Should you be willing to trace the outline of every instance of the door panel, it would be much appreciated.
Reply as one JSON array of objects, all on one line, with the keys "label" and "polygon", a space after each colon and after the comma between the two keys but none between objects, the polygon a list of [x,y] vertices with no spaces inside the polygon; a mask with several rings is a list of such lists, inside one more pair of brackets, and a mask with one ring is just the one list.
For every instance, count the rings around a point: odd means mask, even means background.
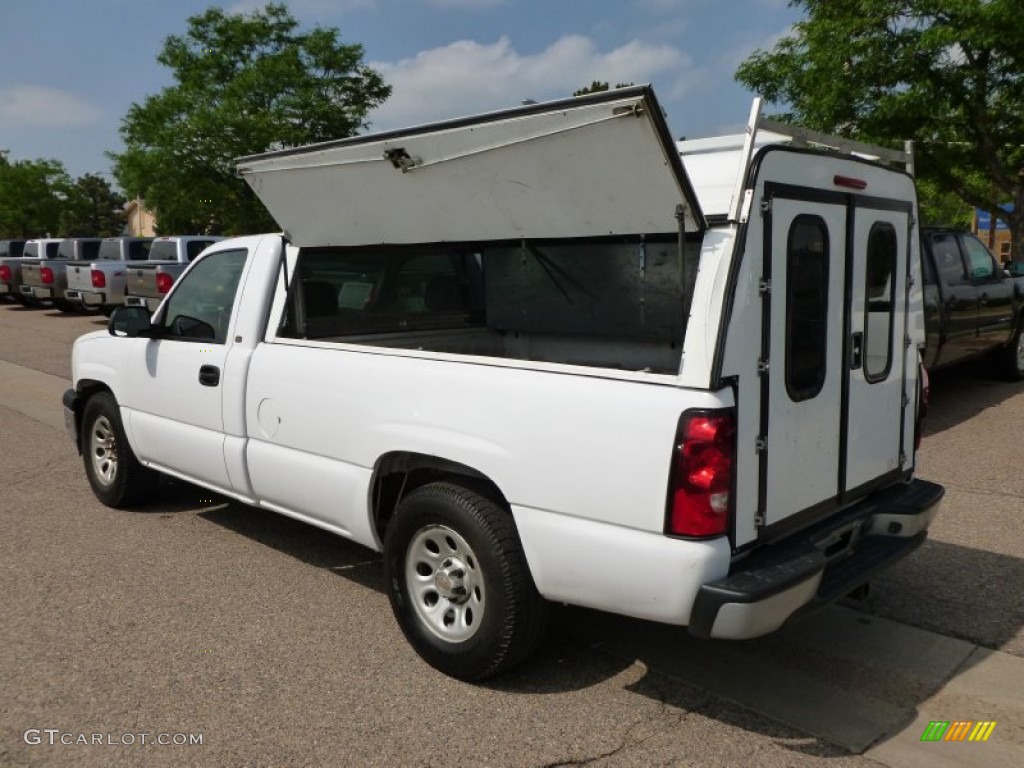
[{"label": "door panel", "polygon": [[1013,282],[1004,278],[1003,271],[998,265],[990,252],[979,239],[972,235],[962,234],[961,243],[971,279],[976,289],[978,297],[978,349],[985,349],[1009,340],[1014,321],[1013,308]]},{"label": "door panel", "polygon": [[847,215],[845,206],[777,198],[772,203],[770,243],[766,259],[772,287],[768,368],[769,395],[767,432],[765,524],[769,525],[836,497],[839,468],[843,318],[844,253]]},{"label": "door panel", "polygon": [[930,252],[942,289],[940,311],[945,320],[944,325],[946,330],[937,361],[939,365],[947,365],[974,353],[976,346],[976,333],[978,318],[978,298],[977,289],[968,278],[959,243],[954,233],[929,233],[926,249]]},{"label": "door panel", "polygon": [[909,212],[858,207],[854,218],[851,260],[851,306],[848,372],[848,400],[846,406],[846,463],[842,491],[854,490],[900,467],[903,410],[902,395],[904,388],[906,278],[909,248]]},{"label": "door panel", "polygon": [[128,388],[132,398],[127,406],[134,449],[139,458],[182,473],[199,481],[226,489],[231,488],[224,456],[223,375],[231,347],[229,331],[237,289],[246,260],[247,250],[238,249],[211,254],[180,279],[157,322],[162,330],[161,338],[136,340],[129,357]]}]

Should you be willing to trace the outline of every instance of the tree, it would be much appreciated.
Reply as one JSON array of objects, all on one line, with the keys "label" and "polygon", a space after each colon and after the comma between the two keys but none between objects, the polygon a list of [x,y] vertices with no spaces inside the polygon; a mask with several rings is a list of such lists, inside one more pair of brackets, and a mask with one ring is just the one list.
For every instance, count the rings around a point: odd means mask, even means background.
[{"label": "tree", "polygon": [[55,160],[43,159],[10,163],[5,159],[0,158],[0,238],[32,238],[50,235],[58,232],[63,199],[70,182],[62,164]]},{"label": "tree", "polygon": [[[582,96],[590,93],[605,92],[603,91],[613,90],[610,86],[608,81],[602,81],[594,80],[591,84],[573,92],[573,96]],[[614,86],[614,89],[617,89],[631,86],[634,83],[619,83]]]},{"label": "tree", "polygon": [[[808,15],[770,51],[757,51],[738,68],[737,79],[773,103],[788,105],[790,112],[781,117],[818,129],[877,143],[900,145],[903,139],[914,139],[917,171],[925,189],[931,183],[938,192],[951,192],[970,205],[996,212],[1014,232],[1013,259],[1024,259],[1024,76],[1024,16],[1017,0],[792,0],[792,4],[804,8]],[[1015,204],[1011,212],[1000,207],[1007,202]]]},{"label": "tree", "polygon": [[125,198],[111,189],[110,184],[103,178],[94,174],[85,174],[67,188],[59,219],[59,230],[63,236],[81,236],[104,237],[122,234],[125,223],[124,206],[126,202]]},{"label": "tree", "polygon": [[141,196],[156,211],[161,232],[254,233],[275,228],[275,224],[244,182],[235,175],[235,158],[284,147],[347,137],[366,126],[366,114],[391,93],[379,74],[362,63],[362,46],[340,44],[338,29],[317,28],[301,34],[285,5],[271,4],[251,14],[230,14],[216,7],[188,19],[188,33],[167,38],[157,60],[172,71],[176,84],[130,107],[120,130],[126,149],[112,155],[116,180],[130,196]]}]

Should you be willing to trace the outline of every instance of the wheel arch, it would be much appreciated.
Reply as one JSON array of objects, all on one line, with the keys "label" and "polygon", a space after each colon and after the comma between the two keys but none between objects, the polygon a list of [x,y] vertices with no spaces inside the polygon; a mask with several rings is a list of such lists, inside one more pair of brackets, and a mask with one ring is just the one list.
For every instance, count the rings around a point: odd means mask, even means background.
[{"label": "wheel arch", "polygon": [[376,462],[370,484],[370,503],[371,527],[379,541],[383,542],[387,528],[400,501],[413,490],[433,482],[448,481],[460,484],[491,500],[511,514],[510,504],[497,483],[484,473],[464,463],[433,455],[409,451],[393,451],[382,455]]},{"label": "wheel arch", "polygon": [[110,394],[117,399],[109,385],[102,381],[91,379],[81,379],[76,383],[75,390],[76,396],[72,409],[74,419],[75,433],[77,437],[76,444],[79,454],[82,454],[82,419],[88,401],[97,394],[105,392]]}]

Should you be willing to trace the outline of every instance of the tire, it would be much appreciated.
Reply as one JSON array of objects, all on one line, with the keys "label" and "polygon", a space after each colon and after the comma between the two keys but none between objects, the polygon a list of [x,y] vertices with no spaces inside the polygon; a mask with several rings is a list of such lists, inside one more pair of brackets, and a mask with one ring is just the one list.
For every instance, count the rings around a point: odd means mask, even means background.
[{"label": "tire", "polygon": [[94,494],[104,505],[115,508],[125,508],[141,503],[155,492],[159,479],[159,474],[142,466],[131,449],[126,438],[115,398],[108,392],[101,392],[92,396],[85,405],[82,420],[82,455],[86,473]]},{"label": "tire", "polygon": [[407,640],[426,662],[443,673],[465,681],[478,681],[505,672],[524,660],[542,640],[546,623],[546,605],[533,583],[511,514],[493,501],[462,486],[444,481],[419,487],[401,501],[386,534],[384,549],[386,574],[392,610]]},{"label": "tire", "polygon": [[78,307],[72,303],[62,299],[53,299],[53,306],[61,312],[70,314],[78,312]]},{"label": "tire", "polygon": [[1018,324],[1011,342],[1002,350],[1002,367],[1005,377],[1012,381],[1024,380],[1024,335],[1022,331],[1024,327],[1024,318]]}]

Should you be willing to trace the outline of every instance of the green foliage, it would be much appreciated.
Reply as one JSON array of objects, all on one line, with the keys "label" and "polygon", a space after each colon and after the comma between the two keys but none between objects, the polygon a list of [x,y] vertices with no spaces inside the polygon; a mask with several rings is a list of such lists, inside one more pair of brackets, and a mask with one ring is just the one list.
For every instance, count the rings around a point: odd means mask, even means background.
[{"label": "green foliage", "polygon": [[126,219],[124,209],[126,201],[124,197],[112,190],[109,183],[101,177],[93,174],[85,174],[67,188],[59,219],[59,232],[64,236],[106,237],[120,235],[123,231]]},{"label": "green foliage", "polygon": [[934,190],[936,201],[951,192],[970,205],[991,210],[1008,201],[1016,204],[1016,212],[1006,218],[1017,239],[1015,253],[1024,256],[1020,246],[1024,230],[1024,20],[1020,0],[791,0],[808,15],[770,51],[757,51],[738,68],[737,80],[790,111],[782,117],[815,129],[899,147],[904,139],[914,139],[918,176],[925,191]]},{"label": "green foliage", "polygon": [[249,15],[228,13],[216,7],[189,19],[187,34],[168,36],[157,60],[172,70],[176,84],[130,107],[120,129],[126,150],[112,154],[116,179],[130,196],[140,196],[155,210],[161,232],[247,233],[277,228],[266,211],[235,172],[234,159],[244,155],[350,136],[366,125],[366,115],[391,93],[379,74],[362,63],[362,46],[341,44],[337,28],[297,32],[298,23],[283,4],[271,4]]},{"label": "green foliage", "polygon": [[573,96],[582,96],[590,93],[594,93],[628,87],[634,83],[618,83],[612,88],[607,81],[602,81],[594,80],[591,84],[573,92]]},{"label": "green foliage", "polygon": [[0,158],[0,239],[24,239],[52,235],[56,236],[59,230],[63,198],[71,182],[62,164],[55,160],[16,161],[12,164]]}]

